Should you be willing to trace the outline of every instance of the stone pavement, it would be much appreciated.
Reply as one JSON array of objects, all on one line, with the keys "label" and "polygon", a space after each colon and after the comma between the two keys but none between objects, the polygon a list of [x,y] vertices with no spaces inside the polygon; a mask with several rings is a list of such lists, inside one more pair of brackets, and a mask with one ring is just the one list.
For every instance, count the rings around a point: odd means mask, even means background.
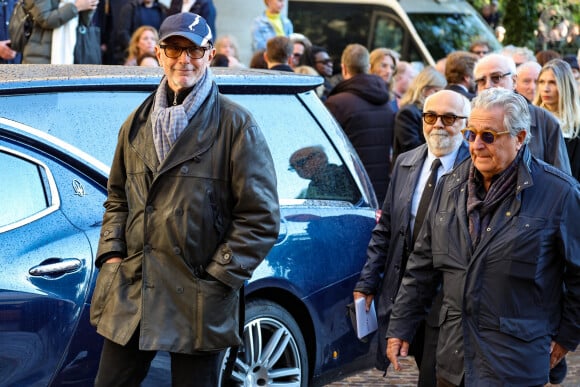
[{"label": "stone pavement", "polygon": [[[382,386],[405,387],[415,387],[417,382],[417,370],[413,357],[408,357],[401,360],[403,370],[399,372],[393,371],[392,367],[389,368],[386,379],[382,377],[383,373],[375,368],[363,371],[339,381],[328,385],[325,387],[342,387],[346,386],[353,387]],[[567,354],[568,370],[567,376],[563,383],[558,386],[565,387],[580,387],[580,349],[575,352]],[[549,384],[545,386],[556,386]]]}]

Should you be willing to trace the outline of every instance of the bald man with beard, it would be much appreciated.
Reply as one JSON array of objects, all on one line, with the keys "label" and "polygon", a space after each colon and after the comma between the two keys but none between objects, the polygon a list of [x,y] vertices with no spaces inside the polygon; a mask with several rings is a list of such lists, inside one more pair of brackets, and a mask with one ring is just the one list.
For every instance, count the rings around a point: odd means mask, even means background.
[{"label": "bald man with beard", "polygon": [[[386,333],[389,323],[391,310],[404,273],[408,257],[413,249],[415,222],[420,200],[434,160],[438,158],[441,164],[437,172],[438,177],[452,172],[456,166],[469,157],[468,147],[460,132],[466,125],[470,110],[470,103],[462,94],[449,90],[442,90],[426,98],[423,113],[423,132],[427,142],[397,157],[379,222],[372,232],[372,237],[367,250],[367,259],[354,290],[354,299],[364,297],[368,309],[375,298],[377,307],[379,326],[379,345],[375,367],[385,372],[389,365],[386,355]],[[434,304],[428,317],[418,329],[410,349],[420,370],[418,386],[424,387],[436,385],[435,360],[438,332],[438,316],[441,300],[437,299]]]}]

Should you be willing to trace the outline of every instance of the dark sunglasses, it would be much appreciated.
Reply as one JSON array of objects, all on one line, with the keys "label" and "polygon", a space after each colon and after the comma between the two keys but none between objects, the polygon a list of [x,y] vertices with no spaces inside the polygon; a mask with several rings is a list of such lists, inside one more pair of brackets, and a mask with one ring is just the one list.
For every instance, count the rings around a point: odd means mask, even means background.
[{"label": "dark sunglasses", "polygon": [[292,161],[288,169],[290,171],[294,171],[297,169],[302,169],[306,164],[308,162],[314,158],[315,157],[319,156],[319,153],[311,153],[309,155],[299,159]]},{"label": "dark sunglasses", "polygon": [[[511,71],[503,74],[494,74],[489,76],[492,85],[498,85],[503,78],[507,76],[511,75]],[[474,80],[476,81],[474,82],[479,86],[483,87],[486,83],[487,77],[486,78],[485,76]]]},{"label": "dark sunglasses", "polygon": [[439,115],[435,113],[428,112],[422,114],[424,122],[427,124],[432,125],[436,123],[438,118],[441,118],[441,120],[445,126],[449,126],[453,125],[456,121],[458,119],[464,119],[468,117],[453,115],[455,114],[447,114]]},{"label": "dark sunglasses", "polygon": [[199,59],[204,56],[206,51],[211,50],[212,47],[204,47],[196,46],[184,47],[169,45],[161,45],[159,46],[164,52],[167,57],[173,59],[179,58],[182,54],[184,50],[190,58],[195,59]]},{"label": "dark sunglasses", "polygon": [[466,128],[461,131],[464,138],[469,142],[474,142],[479,134],[482,141],[487,144],[491,144],[495,141],[498,136],[510,133],[509,130],[498,132],[487,130],[477,132],[473,129]]}]

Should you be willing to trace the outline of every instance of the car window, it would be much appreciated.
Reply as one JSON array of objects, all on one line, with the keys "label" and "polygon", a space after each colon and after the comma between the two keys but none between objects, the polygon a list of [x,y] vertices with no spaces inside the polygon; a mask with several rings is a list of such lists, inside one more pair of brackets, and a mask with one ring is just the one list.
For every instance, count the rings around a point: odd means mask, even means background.
[{"label": "car window", "polygon": [[[249,109],[266,137],[274,160],[278,181],[278,193],[281,200],[290,199],[334,200],[355,203],[362,197],[351,176],[337,152],[320,126],[295,95],[230,95],[229,97]],[[268,109],[263,106],[272,106],[277,108]]]},{"label": "car window", "polygon": [[[128,116],[150,93],[146,92],[94,92],[63,92],[4,96],[0,97],[0,116],[5,117],[41,130],[76,146],[83,151],[95,157],[107,165],[111,164],[113,158],[118,132],[122,124]],[[108,135],[103,136],[103,127],[107,128]]]},{"label": "car window", "polygon": [[38,214],[47,209],[52,205],[52,197],[47,179],[44,167],[32,161],[14,154],[9,153],[0,150],[0,164],[2,167],[0,170],[0,179],[3,183],[0,186],[0,230],[6,226],[23,220]]}]

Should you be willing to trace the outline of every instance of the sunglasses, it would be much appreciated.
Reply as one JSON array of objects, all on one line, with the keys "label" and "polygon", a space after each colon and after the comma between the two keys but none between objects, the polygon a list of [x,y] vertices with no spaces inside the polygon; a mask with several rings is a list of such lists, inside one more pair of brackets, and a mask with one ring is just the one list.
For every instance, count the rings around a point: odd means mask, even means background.
[{"label": "sunglasses", "polygon": [[422,114],[423,119],[426,124],[432,125],[436,123],[438,118],[441,118],[441,120],[445,126],[449,126],[453,125],[456,121],[458,119],[464,119],[468,117],[453,115],[455,114],[447,114],[439,115],[435,113],[428,112]]},{"label": "sunglasses", "polygon": [[321,64],[328,65],[333,63],[332,59],[326,59],[324,60],[318,60],[314,63],[320,64],[319,63]]},{"label": "sunglasses", "polygon": [[495,141],[498,136],[510,133],[510,130],[499,132],[492,131],[488,130],[480,131],[479,132],[472,129],[466,128],[461,131],[464,138],[469,142],[474,142],[479,134],[482,141],[487,144],[491,144]]},{"label": "sunglasses", "polygon": [[484,77],[486,76],[476,79],[475,78],[475,83],[479,86],[484,87],[486,84],[486,80],[489,78],[489,81],[490,79],[492,85],[498,85],[503,78],[507,76],[511,75],[511,71],[503,74],[494,74],[489,76],[489,77]]},{"label": "sunglasses", "polygon": [[173,59],[179,58],[182,54],[184,50],[190,58],[194,59],[198,59],[202,58],[205,54],[205,52],[212,49],[212,47],[203,47],[197,46],[183,47],[170,45],[164,44],[166,45],[158,45],[164,52],[167,57]]},{"label": "sunglasses", "polygon": [[288,169],[290,171],[294,171],[297,169],[303,169],[307,162],[320,155],[318,154],[320,153],[312,153],[307,156],[293,161],[292,161]]}]

